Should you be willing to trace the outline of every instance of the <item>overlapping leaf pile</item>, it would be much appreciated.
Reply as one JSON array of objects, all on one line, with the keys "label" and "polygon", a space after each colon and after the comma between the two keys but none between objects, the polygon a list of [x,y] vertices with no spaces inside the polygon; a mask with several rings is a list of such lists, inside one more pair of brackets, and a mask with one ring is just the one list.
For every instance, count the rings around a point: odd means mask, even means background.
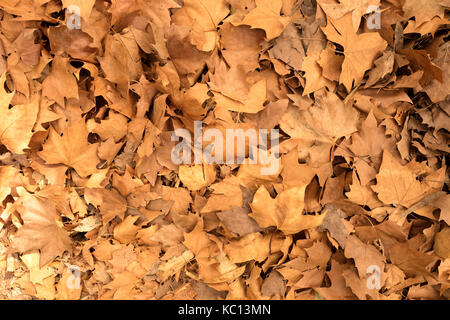
[{"label": "overlapping leaf pile", "polygon": [[[446,299],[450,298],[450,202],[448,184],[450,57],[447,0],[108,0],[1,0],[0,5],[0,219],[0,296],[6,299]],[[280,171],[271,175],[261,175],[261,165],[236,165],[217,164],[175,165],[171,160],[171,133],[178,128],[192,129],[195,120],[202,120],[205,129],[280,129]],[[79,6],[81,29],[69,27],[68,7]],[[381,15],[379,28],[373,28],[369,6],[379,6]]]}]

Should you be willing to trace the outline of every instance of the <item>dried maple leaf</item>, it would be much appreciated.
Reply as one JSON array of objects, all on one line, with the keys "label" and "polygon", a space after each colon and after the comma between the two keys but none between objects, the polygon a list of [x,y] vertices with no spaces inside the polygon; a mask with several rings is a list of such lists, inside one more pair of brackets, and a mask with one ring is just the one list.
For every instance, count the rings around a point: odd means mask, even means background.
[{"label": "dried maple leaf", "polygon": [[264,261],[269,254],[270,248],[270,236],[264,236],[259,232],[249,234],[231,242],[224,246],[224,251],[226,252],[232,263],[239,263],[248,261],[253,260],[260,262]]},{"label": "dried maple leaf", "polygon": [[[128,97],[128,91],[131,80],[137,80],[142,72],[142,66],[139,54],[139,49],[137,44],[133,37],[127,34],[116,34],[114,35],[108,35],[105,41],[105,53],[103,57],[98,57],[101,67],[105,74],[105,78],[110,81],[118,84],[118,88],[120,93],[124,98]],[[116,110],[131,118],[131,112],[121,106],[122,110]]]},{"label": "dried maple leaf", "polygon": [[[16,39],[13,44],[16,48],[17,53],[19,54],[22,61],[26,64],[30,66],[35,66],[39,63],[40,53],[42,45],[38,40],[38,36],[39,32],[35,29],[28,28],[23,30],[23,31]],[[10,70],[11,72],[15,70]]]},{"label": "dried maple leaf", "polygon": [[91,62],[96,62],[95,57],[98,52],[98,48],[94,47],[94,45],[92,37],[79,29],[69,29],[66,27],[59,26],[57,27],[50,27],[48,31],[49,35],[48,35],[52,50],[55,54],[62,55],[65,53],[69,54],[73,58]]},{"label": "dried maple leaf", "polygon": [[251,85],[247,80],[247,75],[242,67],[235,66],[227,67],[227,63],[223,60],[219,60],[215,67],[214,73],[210,73],[210,80],[208,84],[211,90],[211,91],[218,92],[228,98],[238,101],[243,101],[248,99],[249,90]]},{"label": "dried maple leaf", "polygon": [[358,270],[359,277],[363,279],[367,277],[367,271],[370,266],[377,266],[380,270],[382,274],[384,273],[385,257],[372,245],[363,243],[357,236],[352,235],[347,238],[345,250],[344,252],[346,257],[354,259],[356,266]]},{"label": "dried maple leaf", "polygon": [[283,4],[282,0],[255,0],[256,6],[249,14],[247,14],[240,24],[249,25],[253,28],[257,28],[262,29],[266,32],[266,37],[268,41],[273,39],[279,36],[283,31],[288,24],[291,18],[281,16],[280,13]]},{"label": "dried maple leaf", "polygon": [[251,204],[252,212],[251,217],[257,222],[260,227],[265,228],[275,226],[286,234],[294,234],[306,229],[316,227],[320,225],[326,215],[307,215],[303,214],[304,206],[305,186],[301,187],[294,187],[284,191],[274,199],[270,195],[265,187],[261,186],[255,194]]},{"label": "dried maple leaf", "polygon": [[127,216],[122,223],[121,223],[115,227],[113,232],[114,234],[114,238],[118,240],[120,242],[124,244],[130,243],[131,242],[136,239],[136,237],[137,233],[140,228],[141,227],[135,225],[135,223],[139,217],[140,216]]},{"label": "dried maple leaf", "polygon": [[[450,109],[447,90],[449,77],[447,32],[449,0],[35,0],[0,0],[0,108],[4,115],[0,122],[0,252],[22,252],[22,256],[0,254],[0,263],[12,279],[0,294],[0,298],[63,299],[237,299],[241,300],[292,299],[449,299],[450,277],[449,234],[450,214],[447,168]],[[201,147],[190,150],[196,163],[174,163],[173,155],[183,145],[172,140],[173,133],[183,129],[195,133],[194,121],[202,121]],[[229,138],[230,128],[236,134],[234,147],[225,140],[223,149],[212,145],[210,128]],[[253,141],[247,133],[274,129],[281,132],[267,141]],[[196,160],[204,153],[212,154],[207,164]],[[59,259],[40,268],[39,263],[59,255]],[[84,276],[68,272],[78,265]],[[81,288],[70,289],[75,277]],[[265,162],[266,152],[276,156]]]},{"label": "dried maple leaf", "polygon": [[411,275],[415,276],[420,275],[424,276],[428,276],[431,274],[427,268],[436,258],[423,252],[418,251],[415,247],[411,240],[406,241],[408,242],[398,243],[392,247],[389,251],[390,258],[393,264],[397,266],[404,271],[407,275]]},{"label": "dried maple leaf", "polygon": [[189,117],[193,120],[201,120],[205,117],[207,109],[204,108],[204,102],[210,98],[208,94],[209,89],[207,85],[201,83],[197,83],[188,90],[179,98],[177,97],[174,99],[176,104],[179,105],[184,114]]},{"label": "dried maple leaf", "polygon": [[447,89],[450,85],[450,59],[448,59],[448,52],[450,49],[450,43],[446,41],[439,49],[437,57],[433,61],[438,67],[442,69],[442,82],[437,78],[433,78],[424,88],[424,90],[433,102],[438,103],[436,102],[444,101],[449,94],[448,89]]},{"label": "dried maple leaf", "polygon": [[17,203],[17,208],[24,222],[23,226],[19,229],[15,236],[12,244],[12,248],[22,253],[28,251],[37,249],[41,251],[40,262],[41,267],[51,261],[56,257],[61,255],[65,251],[72,251],[72,243],[67,233],[57,222],[58,215],[54,204],[49,200],[43,200],[31,195],[27,195],[20,198]]},{"label": "dried maple leaf", "polygon": [[56,56],[53,60],[50,74],[46,77],[42,84],[42,96],[48,97],[56,102],[63,107],[65,106],[65,98],[79,98],[78,86],[77,81],[73,73],[75,69],[69,63],[69,59]]},{"label": "dried maple leaf", "polygon": [[328,40],[343,45],[345,58],[342,64],[342,71],[339,80],[346,88],[349,93],[353,86],[357,86],[363,78],[365,72],[371,67],[376,56],[382,52],[387,47],[387,42],[376,32],[370,33],[356,34],[353,28],[352,18],[352,14],[348,14],[337,20],[329,19],[327,26],[322,29]]},{"label": "dried maple leaf", "polygon": [[96,166],[99,161],[97,154],[97,150],[98,144],[89,144],[87,140],[88,136],[88,132],[84,120],[80,120],[72,126],[68,126],[63,132],[61,137],[52,127],[49,130],[49,138],[43,146],[43,150],[37,154],[48,164],[64,164],[75,169],[80,176],[85,177],[97,171]]},{"label": "dried maple leaf", "polygon": [[420,80],[420,84],[425,85],[429,84],[432,79],[433,79],[441,83],[443,82],[443,73],[441,69],[431,61],[431,58],[426,50],[419,50],[403,49],[398,52],[402,54],[410,61],[411,66],[414,71],[418,71],[423,70],[423,74]]},{"label": "dried maple leaf", "polygon": [[216,177],[216,173],[213,165],[206,164],[204,165],[192,165],[194,166],[183,165],[179,167],[179,176],[184,185],[186,185],[189,190],[195,191],[207,186],[211,184],[215,181]]},{"label": "dried maple leaf", "polygon": [[347,106],[334,94],[326,91],[320,95],[319,105],[301,111],[298,107],[289,106],[285,114],[280,121],[280,128],[298,142],[298,147],[307,149],[305,151],[311,156],[311,163],[324,163],[328,161],[331,147],[336,143],[337,139],[351,134],[357,130],[358,114],[352,107]]},{"label": "dried maple leaf", "polygon": [[323,77],[322,73],[322,69],[318,62],[320,54],[317,50],[309,53],[303,60],[301,70],[305,72],[306,84],[302,95],[306,95],[316,91],[324,87],[328,87],[330,89],[334,88],[333,82]]},{"label": "dried maple leaf", "polygon": [[250,113],[257,113],[264,109],[264,104],[267,98],[267,82],[264,78],[254,84],[249,88],[248,97],[240,101],[238,101],[231,99],[226,96],[219,93],[214,93],[214,100],[217,104],[217,106],[222,107],[230,111]]},{"label": "dried maple leaf", "polygon": [[380,0],[322,0],[318,0],[317,2],[327,15],[333,19],[336,20],[348,13],[351,12],[354,29],[355,33],[358,30],[362,16],[367,13],[369,6],[380,6]]},{"label": "dried maple leaf", "polygon": [[241,191],[238,178],[233,176],[224,179],[223,181],[214,184],[210,186],[213,191],[210,197],[204,207],[202,208],[201,213],[205,213],[215,211],[220,211],[229,210],[233,207],[240,207],[242,204],[242,191]]},{"label": "dried maple leaf", "polygon": [[316,174],[315,170],[311,167],[305,164],[300,164],[298,161],[298,152],[297,148],[295,148],[282,157],[283,170],[281,171],[281,175],[283,179],[283,184],[286,189],[296,186],[308,185]]},{"label": "dried maple leaf", "polygon": [[3,74],[0,79],[0,111],[2,115],[2,121],[0,121],[0,142],[6,146],[11,151],[15,153],[23,154],[28,145],[33,134],[32,130],[36,121],[37,117],[39,101],[40,96],[36,95],[32,97],[29,103],[22,105],[16,105],[10,108],[11,99],[12,100],[15,92],[7,93],[5,89],[6,74]]},{"label": "dried maple leaf", "polygon": [[173,204],[170,209],[170,213],[181,214],[179,215],[184,215],[188,213],[190,204],[192,203],[192,199],[190,195],[189,191],[183,188],[174,188],[163,186],[162,189],[162,199],[165,200],[173,201]]},{"label": "dried maple leaf", "polygon": [[366,185],[376,177],[377,170],[380,166],[383,151],[386,150],[394,154],[396,153],[395,139],[386,135],[386,131],[384,127],[378,124],[372,110],[361,125],[360,129],[351,136],[351,145],[347,145],[349,141],[344,142],[336,152],[337,155],[347,155],[343,148],[346,144],[354,157],[354,165],[357,170],[362,185]]},{"label": "dried maple leaf", "polygon": [[190,38],[191,43],[197,47],[200,51],[211,51],[215,48],[218,39],[217,30],[218,24],[228,15],[229,11],[225,0],[210,1],[204,0],[184,0],[184,6],[175,13],[172,17],[172,23],[190,28],[192,31]]},{"label": "dried maple leaf", "polygon": [[374,191],[370,187],[370,185],[363,185],[358,178],[356,173],[354,170],[353,175],[352,183],[350,186],[350,191],[346,192],[346,196],[353,202],[359,204],[363,206],[367,206],[371,208],[375,208],[381,206],[382,204],[378,199]]},{"label": "dried maple leaf", "polygon": [[410,167],[401,165],[398,160],[393,157],[387,150],[383,154],[383,160],[377,177],[377,184],[371,187],[378,195],[378,197],[383,203],[401,205],[405,207],[409,207],[418,202],[427,195],[440,190],[439,185],[443,183],[444,180],[445,168],[441,168],[434,178],[429,181],[437,182],[438,186],[426,182],[426,180],[422,182],[418,181],[418,176]]},{"label": "dried maple leaf", "polygon": [[116,217],[123,219],[127,206],[126,200],[114,189],[109,190],[101,188],[94,188],[96,189],[87,188],[85,191],[84,197],[87,203],[93,204],[99,207],[100,213],[102,217],[103,224],[107,224],[108,222],[112,220]]}]

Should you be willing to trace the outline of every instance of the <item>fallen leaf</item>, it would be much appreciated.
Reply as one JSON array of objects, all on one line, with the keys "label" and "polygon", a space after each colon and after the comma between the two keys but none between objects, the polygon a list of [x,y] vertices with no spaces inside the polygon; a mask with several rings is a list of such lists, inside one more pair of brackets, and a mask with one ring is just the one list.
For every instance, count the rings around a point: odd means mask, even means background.
[{"label": "fallen leaf", "polygon": [[345,58],[342,64],[342,70],[339,81],[345,86],[349,93],[353,86],[357,86],[363,78],[364,74],[372,65],[374,60],[387,46],[387,42],[377,33],[369,33],[357,34],[355,33],[351,14],[347,14],[338,20],[329,19],[327,26],[322,29],[328,40],[343,45]]},{"label": "fallen leaf", "polygon": [[62,255],[64,251],[72,251],[71,241],[66,230],[65,230],[57,222],[57,212],[53,203],[48,200],[42,200],[30,195],[21,198],[17,208],[24,223],[17,233],[12,244],[13,248],[22,253],[37,249],[41,251],[40,262],[41,267],[45,265],[56,257]]},{"label": "fallen leaf", "polygon": [[242,21],[241,24],[248,25],[253,28],[257,28],[262,29],[266,32],[266,37],[268,41],[272,40],[280,35],[286,27],[289,22],[289,17],[280,16],[280,12],[282,7],[282,0],[277,0],[273,1],[269,0],[255,0],[256,8],[249,12]]},{"label": "fallen leaf", "polygon": [[97,154],[97,144],[89,144],[87,140],[88,138],[88,133],[85,122],[82,120],[72,126],[68,126],[60,136],[52,127],[49,131],[49,137],[47,141],[43,146],[43,150],[38,153],[41,158],[48,164],[64,164],[75,169],[82,177],[86,177],[97,171],[96,166],[99,161]]}]

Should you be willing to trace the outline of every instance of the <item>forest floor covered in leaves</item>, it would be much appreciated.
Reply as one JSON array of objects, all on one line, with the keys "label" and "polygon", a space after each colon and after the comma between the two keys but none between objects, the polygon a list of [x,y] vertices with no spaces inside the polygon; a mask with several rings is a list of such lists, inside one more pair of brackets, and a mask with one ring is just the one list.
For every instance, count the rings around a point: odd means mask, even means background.
[{"label": "forest floor covered in leaves", "polygon": [[[450,299],[450,204],[448,175],[450,116],[449,0],[0,0],[0,299],[259,299]],[[204,131],[226,134],[227,130],[279,130],[279,144],[244,140],[245,160],[235,164],[218,160],[238,154],[234,146],[224,146],[221,159],[217,140],[213,147],[217,162],[173,163],[173,151],[178,145],[172,136],[182,128],[193,134],[199,120]],[[252,155],[264,149],[274,156],[267,162],[251,163]],[[267,174],[264,169],[275,164],[276,170]],[[202,150],[210,144],[203,138]]]}]

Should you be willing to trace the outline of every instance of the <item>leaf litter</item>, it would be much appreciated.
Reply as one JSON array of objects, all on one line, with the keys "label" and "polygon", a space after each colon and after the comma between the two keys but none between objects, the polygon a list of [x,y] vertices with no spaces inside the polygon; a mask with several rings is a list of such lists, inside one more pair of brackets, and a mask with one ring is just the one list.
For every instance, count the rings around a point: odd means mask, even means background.
[{"label": "leaf litter", "polygon": [[[401,300],[450,298],[450,206],[448,168],[450,109],[448,0],[382,0],[360,1],[334,0],[44,0],[9,0],[0,2],[0,234],[0,298],[6,299],[320,299]],[[173,131],[184,128],[193,133],[196,121],[202,121],[203,129],[228,130],[279,129],[279,170],[268,175],[261,174],[262,164],[250,164],[249,142],[242,164],[213,163],[175,164],[170,155],[176,144],[171,138]],[[225,155],[236,153],[227,146]]]}]

